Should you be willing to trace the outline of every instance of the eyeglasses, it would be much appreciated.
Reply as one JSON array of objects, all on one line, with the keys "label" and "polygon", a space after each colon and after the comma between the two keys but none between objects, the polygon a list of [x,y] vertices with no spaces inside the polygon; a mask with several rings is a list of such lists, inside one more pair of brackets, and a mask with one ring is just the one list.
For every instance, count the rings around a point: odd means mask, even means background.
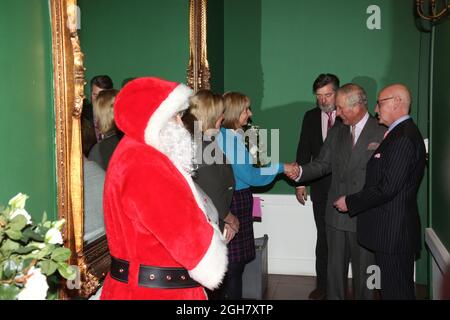
[{"label": "eyeglasses", "polygon": [[329,92],[331,93],[321,94],[315,94],[316,98],[328,98],[332,97],[335,93],[336,92]]},{"label": "eyeglasses", "polygon": [[394,99],[395,97],[393,96],[391,97],[390,97],[382,99],[376,100],[376,103],[379,107],[380,105],[380,103],[384,101],[391,100],[389,99]]}]

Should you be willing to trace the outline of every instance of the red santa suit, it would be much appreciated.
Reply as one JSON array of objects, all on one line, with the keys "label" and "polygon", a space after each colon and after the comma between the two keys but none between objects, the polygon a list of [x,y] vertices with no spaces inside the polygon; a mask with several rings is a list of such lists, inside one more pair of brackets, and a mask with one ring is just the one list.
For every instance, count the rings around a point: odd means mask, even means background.
[{"label": "red santa suit", "polygon": [[[107,238],[111,256],[121,264],[107,275],[102,291],[101,299],[207,299],[203,286],[212,289],[217,288],[222,280],[227,267],[227,249],[219,230],[211,224],[205,214],[201,198],[195,188],[190,175],[175,165],[161,150],[160,131],[176,113],[188,107],[188,98],[192,93],[191,89],[184,85],[155,78],[140,78],[128,83],[121,91],[116,98],[114,109],[116,125],[125,135],[117,147],[110,161],[105,180],[104,195],[104,214]],[[182,275],[177,279],[177,273],[171,273],[171,268],[186,269],[189,277],[199,283],[195,286],[180,286],[170,287],[171,283],[181,283],[187,278]],[[160,273],[144,273],[142,269],[148,267],[162,268]]]}]

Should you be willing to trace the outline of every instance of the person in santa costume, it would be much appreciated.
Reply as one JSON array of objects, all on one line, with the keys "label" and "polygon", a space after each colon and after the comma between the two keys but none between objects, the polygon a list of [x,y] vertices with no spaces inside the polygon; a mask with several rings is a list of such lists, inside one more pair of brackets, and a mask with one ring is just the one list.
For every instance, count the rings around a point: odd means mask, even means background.
[{"label": "person in santa costume", "polygon": [[196,188],[192,180],[194,147],[189,132],[184,128],[180,119],[180,112],[188,108],[188,100],[193,91],[185,85],[156,78],[139,78],[128,83],[117,96],[114,107],[116,125],[125,134],[111,158],[107,171],[104,190],[104,213],[106,232],[112,262],[102,290],[101,299],[207,299],[204,287],[213,290],[219,286],[227,269],[227,247],[218,227],[207,217],[207,208],[214,210],[205,194]]}]

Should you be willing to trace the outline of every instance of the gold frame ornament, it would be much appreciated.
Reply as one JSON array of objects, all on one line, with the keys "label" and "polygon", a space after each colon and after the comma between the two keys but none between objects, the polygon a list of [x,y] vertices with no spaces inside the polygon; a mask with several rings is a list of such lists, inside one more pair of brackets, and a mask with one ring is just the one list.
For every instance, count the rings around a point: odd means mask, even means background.
[{"label": "gold frame ornament", "polygon": [[210,71],[207,56],[207,27],[207,0],[189,0],[190,10],[190,20],[189,24],[190,28],[190,55],[188,69],[187,83],[195,92],[201,89],[210,89]]},{"label": "gold frame ornament", "polygon": [[[84,244],[84,213],[82,153],[80,120],[84,97],[85,74],[84,58],[77,32],[78,12],[77,0],[50,0],[54,88],[55,128],[56,132],[56,154],[57,198],[58,218],[64,218],[67,222],[63,231],[64,243],[72,252],[70,264],[77,266],[79,272],[76,280],[66,284],[60,292],[60,297],[64,299],[75,297],[89,297],[95,292],[109,269],[110,259],[107,243],[106,236],[101,237],[88,245]],[[194,90],[210,88],[209,81],[210,75],[206,47],[206,0],[190,0],[190,56],[188,68],[188,83]]]},{"label": "gold frame ornament", "polygon": [[[62,298],[79,297],[89,297],[98,287],[102,276],[106,275],[109,259],[105,236],[92,244],[93,248],[84,248],[84,220],[83,177],[81,136],[80,119],[84,97],[84,58],[77,33],[78,9],[76,0],[50,0],[54,86],[55,125],[56,131],[56,152],[57,196],[58,218],[64,218],[67,222],[63,234],[65,245],[72,253],[69,263],[78,267],[78,277],[73,283],[66,285],[60,293]],[[96,256],[92,258],[92,252],[95,252]],[[98,269],[97,265],[104,266]]]}]

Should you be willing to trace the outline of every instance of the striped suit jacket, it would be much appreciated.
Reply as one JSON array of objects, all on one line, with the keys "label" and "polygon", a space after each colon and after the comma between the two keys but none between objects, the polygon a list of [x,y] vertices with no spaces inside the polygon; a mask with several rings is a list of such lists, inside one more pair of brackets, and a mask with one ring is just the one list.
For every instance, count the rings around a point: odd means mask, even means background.
[{"label": "striped suit jacket", "polygon": [[358,215],[357,226],[358,239],[360,244],[374,251],[389,253],[418,253],[421,245],[420,232],[420,221],[418,213],[417,194],[420,183],[424,173],[426,152],[422,136],[417,127],[411,119],[407,119],[396,126],[382,142],[369,161],[367,165],[365,186],[360,192],[346,197],[346,201],[350,216]]}]

